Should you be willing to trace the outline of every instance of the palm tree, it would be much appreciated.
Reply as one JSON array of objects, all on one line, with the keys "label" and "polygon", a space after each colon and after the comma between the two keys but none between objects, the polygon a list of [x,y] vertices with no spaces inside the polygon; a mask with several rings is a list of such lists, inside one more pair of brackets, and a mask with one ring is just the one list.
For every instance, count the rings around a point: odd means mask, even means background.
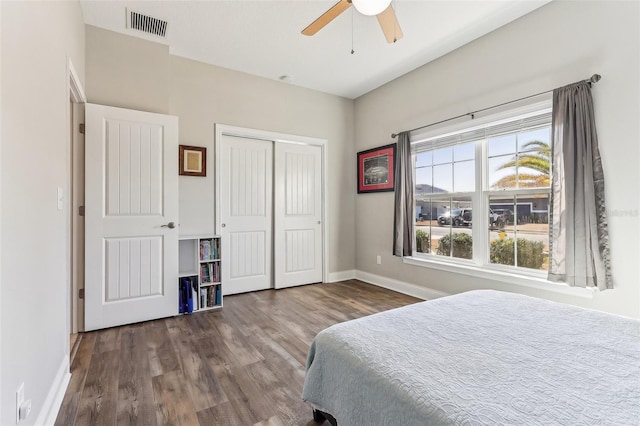
[{"label": "palm tree", "polygon": [[[501,165],[498,170],[512,168],[516,168],[516,172],[511,175],[506,176],[497,181],[493,186],[497,188],[511,188],[515,187],[517,182],[519,187],[523,188],[528,187],[544,187],[550,185],[551,146],[547,143],[542,141],[535,140],[527,143],[523,146],[524,149],[519,156]],[[521,168],[526,168],[538,172],[537,174],[529,173],[521,173],[517,170]]]}]

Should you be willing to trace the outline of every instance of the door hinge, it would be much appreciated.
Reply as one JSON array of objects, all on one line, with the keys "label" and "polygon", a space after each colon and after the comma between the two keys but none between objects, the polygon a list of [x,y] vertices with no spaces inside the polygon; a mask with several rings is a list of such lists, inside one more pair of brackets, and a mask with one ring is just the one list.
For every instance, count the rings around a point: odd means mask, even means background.
[{"label": "door hinge", "polygon": [[85,216],[85,206],[79,206],[78,212],[79,216]]},{"label": "door hinge", "polygon": [[80,123],[79,126],[79,133],[84,134],[85,134],[85,125],[84,123]]},{"label": "door hinge", "polygon": [[80,299],[84,299],[84,289],[79,289],[78,294],[78,298]]}]

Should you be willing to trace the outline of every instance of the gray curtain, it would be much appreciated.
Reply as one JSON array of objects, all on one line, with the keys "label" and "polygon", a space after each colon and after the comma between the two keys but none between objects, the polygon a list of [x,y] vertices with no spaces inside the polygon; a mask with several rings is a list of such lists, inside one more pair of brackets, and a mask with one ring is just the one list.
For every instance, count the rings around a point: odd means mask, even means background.
[{"label": "gray curtain", "polygon": [[398,136],[398,141],[396,145],[396,155],[394,177],[395,181],[394,186],[395,193],[394,214],[393,256],[411,256],[413,249],[413,236],[414,214],[415,210],[414,201],[414,196],[413,173],[409,132],[401,132]]},{"label": "gray curtain", "polygon": [[552,137],[552,187],[549,223],[550,223],[549,280],[581,287],[596,287],[602,290],[613,288],[610,269],[608,234],[604,190],[604,177],[598,145],[590,83],[581,82],[553,90]]}]

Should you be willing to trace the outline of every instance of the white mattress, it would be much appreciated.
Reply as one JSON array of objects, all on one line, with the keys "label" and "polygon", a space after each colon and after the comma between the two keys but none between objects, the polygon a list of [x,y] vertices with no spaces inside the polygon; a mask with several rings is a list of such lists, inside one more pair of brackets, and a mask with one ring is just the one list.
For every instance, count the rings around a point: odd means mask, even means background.
[{"label": "white mattress", "polygon": [[314,340],[309,352],[303,398],[313,406],[333,415],[340,426],[365,425],[640,425],[640,321],[509,293],[481,290],[424,302],[335,325],[319,333]]}]

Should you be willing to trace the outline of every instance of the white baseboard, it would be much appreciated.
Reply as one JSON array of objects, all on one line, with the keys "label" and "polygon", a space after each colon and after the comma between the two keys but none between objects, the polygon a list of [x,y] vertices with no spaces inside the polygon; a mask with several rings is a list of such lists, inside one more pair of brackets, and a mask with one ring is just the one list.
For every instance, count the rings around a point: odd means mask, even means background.
[{"label": "white baseboard", "polygon": [[57,373],[46,397],[37,419],[35,425],[49,426],[54,425],[62,403],[67,388],[71,377],[70,370],[70,360],[68,355],[65,355]]},{"label": "white baseboard", "polygon": [[330,283],[334,282],[343,281],[356,278],[356,271],[354,270],[345,270],[347,271],[342,271],[330,273],[328,275],[328,281],[326,281]]},{"label": "white baseboard", "polygon": [[357,270],[355,278],[359,280],[385,288],[425,300],[435,299],[441,297],[448,296],[449,294],[416,284],[410,283]]}]

